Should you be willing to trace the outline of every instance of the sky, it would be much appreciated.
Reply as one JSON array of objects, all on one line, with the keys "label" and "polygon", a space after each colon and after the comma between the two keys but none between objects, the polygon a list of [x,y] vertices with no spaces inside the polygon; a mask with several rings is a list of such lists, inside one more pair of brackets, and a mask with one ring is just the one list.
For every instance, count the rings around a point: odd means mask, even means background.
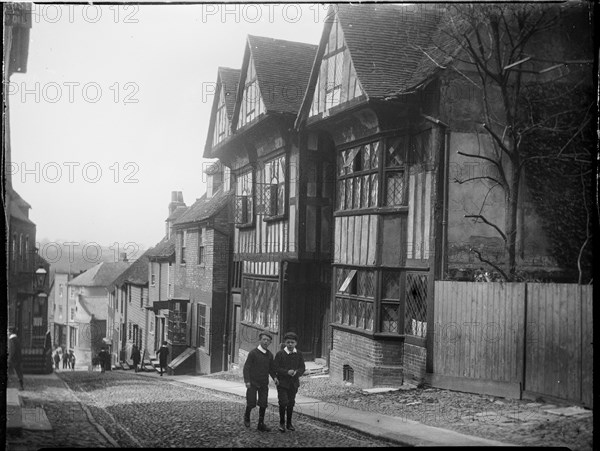
[{"label": "sky", "polygon": [[32,206],[30,217],[37,225],[37,240],[88,242],[125,245],[133,241],[149,248],[162,239],[172,191],[181,191],[188,207],[205,192],[204,168],[211,162],[202,158],[210,116],[218,66],[240,68],[248,34],[318,44],[327,11],[326,5],[296,4],[99,5],[37,4],[33,8],[27,72],[13,74],[7,89],[9,94],[12,160],[10,166],[14,188]]}]

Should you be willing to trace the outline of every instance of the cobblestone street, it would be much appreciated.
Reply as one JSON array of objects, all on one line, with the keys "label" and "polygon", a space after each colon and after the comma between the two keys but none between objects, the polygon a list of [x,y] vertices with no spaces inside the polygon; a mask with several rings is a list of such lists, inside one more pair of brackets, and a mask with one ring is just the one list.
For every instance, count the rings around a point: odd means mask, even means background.
[{"label": "cobblestone street", "polygon": [[[53,430],[49,432],[23,431],[21,437],[9,437],[7,449],[11,451],[36,449],[40,447],[168,447],[343,447],[391,446],[390,443],[341,427],[321,422],[299,415],[295,417],[296,431],[283,433],[277,431],[278,413],[271,405],[267,411],[266,422],[273,429],[269,434],[256,431],[257,408],[252,411],[252,426],[246,429],[242,422],[244,400],[237,396],[218,393],[163,379],[115,371],[102,374],[98,372],[75,371],[59,373],[59,377],[65,381],[74,392],[66,392],[62,380],[54,380],[49,387],[46,379],[26,375],[26,392],[21,392],[27,406],[43,405]],[[108,433],[104,436],[92,422]],[[92,414],[90,419],[86,413],[86,408]],[[77,399],[84,405],[83,409]]]}]

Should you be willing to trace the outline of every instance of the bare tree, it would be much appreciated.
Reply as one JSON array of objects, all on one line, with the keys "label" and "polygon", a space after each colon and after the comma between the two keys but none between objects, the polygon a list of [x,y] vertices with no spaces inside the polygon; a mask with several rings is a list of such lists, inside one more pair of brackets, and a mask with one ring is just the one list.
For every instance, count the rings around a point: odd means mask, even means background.
[{"label": "bare tree", "polygon": [[[492,266],[507,280],[515,280],[517,267],[518,217],[520,196],[525,171],[541,159],[579,165],[578,175],[583,177],[592,167],[592,156],[589,148],[581,148],[582,136],[589,131],[594,113],[594,98],[588,97],[584,105],[544,99],[544,87],[552,85],[561,86],[551,92],[561,98],[569,98],[569,90],[576,91],[579,87],[573,80],[573,69],[582,70],[586,76],[579,77],[580,83],[590,85],[591,59],[553,60],[550,51],[542,46],[540,37],[553,32],[557,36],[566,38],[565,30],[560,28],[563,12],[557,7],[529,3],[525,4],[461,4],[449,6],[436,46],[425,53],[429,59],[435,59],[438,66],[453,70],[468,83],[477,87],[482,108],[478,132],[488,135],[493,146],[488,152],[468,153],[459,151],[458,154],[492,165],[495,173],[455,181],[461,183],[480,181],[490,182],[489,189],[502,189],[505,200],[505,224],[497,224],[483,215],[483,204],[479,213],[464,216],[493,228],[505,243],[506,256],[505,269],[485,258],[479,250],[471,249],[481,261]],[[536,145],[531,138],[541,133],[551,133],[556,139],[553,147],[546,146],[542,152],[531,151],[531,147]],[[544,102],[549,102],[554,106],[543,114],[534,114],[533,110],[544,112]],[[584,230],[584,238],[587,232],[587,223]]]}]

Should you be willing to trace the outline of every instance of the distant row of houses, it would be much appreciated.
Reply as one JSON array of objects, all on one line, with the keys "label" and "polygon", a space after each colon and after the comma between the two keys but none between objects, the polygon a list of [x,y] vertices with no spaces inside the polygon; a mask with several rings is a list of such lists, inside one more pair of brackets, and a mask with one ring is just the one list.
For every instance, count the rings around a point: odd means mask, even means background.
[{"label": "distant row of houses", "polygon": [[[421,382],[431,367],[433,281],[482,265],[462,249],[476,246],[479,250],[496,247],[496,232],[486,224],[465,219],[465,207],[488,198],[487,220],[503,223],[505,199],[483,183],[464,185],[450,181],[448,168],[465,166],[465,154],[491,152],[492,143],[477,132],[476,121],[481,117],[482,97],[469,86],[469,76],[475,76],[464,62],[442,59],[433,51],[443,38],[440,29],[448,11],[441,5],[337,5],[331,8],[318,46],[249,35],[240,69],[220,68],[203,157],[218,160],[207,169],[207,193],[188,208],[179,192],[173,192],[164,239],[133,263],[102,264],[68,282],[69,298],[75,299],[68,329],[60,333],[67,345],[83,352],[83,324],[90,324],[84,348],[93,353],[103,340],[111,343],[114,361],[127,359],[133,342],[152,355],[163,339],[171,346],[172,370],[210,373],[243,363],[264,327],[272,330],[276,347],[285,331],[296,331],[305,359],[326,358],[332,377],[370,386],[397,385],[408,379]],[[554,260],[537,258],[552,255],[549,241],[535,208],[519,209],[519,226],[529,241],[519,246],[519,268],[561,271]],[[573,60],[579,45],[568,39],[553,39],[553,60]],[[562,11],[569,25],[586,19],[578,5]],[[527,50],[549,52],[547,45]]]}]

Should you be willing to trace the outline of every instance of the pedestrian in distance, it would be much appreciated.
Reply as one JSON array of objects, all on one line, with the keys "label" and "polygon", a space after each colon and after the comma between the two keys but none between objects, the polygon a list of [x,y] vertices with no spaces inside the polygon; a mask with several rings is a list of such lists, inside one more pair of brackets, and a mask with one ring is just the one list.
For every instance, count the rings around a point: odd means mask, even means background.
[{"label": "pedestrian in distance", "polygon": [[8,358],[8,374],[10,375],[14,371],[18,377],[19,385],[19,390],[24,390],[23,378],[22,363],[22,359],[21,346],[20,341],[17,335],[17,329],[13,327],[9,329]]},{"label": "pedestrian in distance", "polygon": [[59,369],[60,359],[60,355],[58,351],[59,348],[57,348],[54,353],[53,357],[55,366],[55,370],[57,370]]},{"label": "pedestrian in distance", "polygon": [[250,415],[253,408],[259,405],[259,417],[257,429],[262,432],[268,432],[272,429],[264,423],[264,419],[267,407],[269,376],[278,384],[278,380],[275,371],[273,355],[268,349],[272,339],[272,335],[268,329],[263,331],[259,335],[259,339],[260,343],[258,347],[249,352],[243,368],[243,375],[246,388],[246,408],[244,416],[244,426],[250,427]]},{"label": "pedestrian in distance", "polygon": [[136,374],[138,371],[138,366],[141,360],[140,351],[136,344],[134,344],[132,348],[131,358],[133,362],[134,367]]},{"label": "pedestrian in distance", "polygon": [[74,371],[76,360],[76,356],[75,358],[74,352],[75,351],[71,350],[69,352],[69,358],[72,371],[73,369]]},{"label": "pedestrian in distance", "polygon": [[296,349],[298,338],[294,332],[289,332],[284,335],[284,341],[285,347],[277,353],[274,359],[274,364],[276,373],[279,383],[277,386],[280,420],[279,431],[284,432],[287,430],[294,432],[295,428],[292,423],[292,416],[297,392],[300,384],[298,379],[305,373],[305,365],[302,353]]},{"label": "pedestrian in distance", "polygon": [[104,373],[108,364],[110,356],[109,355],[105,347],[104,348],[103,346],[98,355],[99,361],[100,361],[101,373]]},{"label": "pedestrian in distance", "polygon": [[169,354],[169,350],[167,345],[167,341],[163,341],[162,345],[159,349],[156,354],[159,360],[160,374],[161,378],[163,375],[163,370],[166,371],[167,365],[167,359]]},{"label": "pedestrian in distance", "polygon": [[69,353],[65,350],[63,351],[62,360],[63,365],[62,367],[63,369],[67,369],[69,365]]}]

